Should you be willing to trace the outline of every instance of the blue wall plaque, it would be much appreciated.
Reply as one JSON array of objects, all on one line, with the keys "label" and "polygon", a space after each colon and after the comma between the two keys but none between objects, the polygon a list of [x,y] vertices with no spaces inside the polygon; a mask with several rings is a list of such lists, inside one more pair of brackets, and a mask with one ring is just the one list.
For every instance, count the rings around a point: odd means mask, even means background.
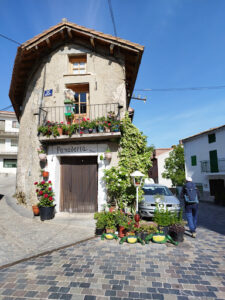
[{"label": "blue wall plaque", "polygon": [[52,96],[53,90],[54,89],[49,89],[51,90],[45,90],[44,93],[44,97]]}]

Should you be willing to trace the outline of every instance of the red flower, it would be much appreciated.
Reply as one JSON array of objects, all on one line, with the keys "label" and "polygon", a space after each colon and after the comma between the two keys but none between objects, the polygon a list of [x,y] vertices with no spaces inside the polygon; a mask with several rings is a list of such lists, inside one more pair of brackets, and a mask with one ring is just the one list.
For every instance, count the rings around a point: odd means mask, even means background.
[{"label": "red flower", "polygon": [[44,194],[44,198],[48,198],[48,194]]},{"label": "red flower", "polygon": [[50,191],[53,189],[50,187],[47,189]]},{"label": "red flower", "polygon": [[42,186],[44,183],[45,185],[45,181],[41,181]]},{"label": "red flower", "polygon": [[34,185],[37,185],[38,183],[39,182],[35,182]]},{"label": "red flower", "polygon": [[40,192],[38,191],[40,190],[36,189],[36,193]]},{"label": "red flower", "polygon": [[49,181],[47,182],[51,184],[51,181]]},{"label": "red flower", "polygon": [[80,130],[80,134],[83,134],[85,132],[81,131]]},{"label": "red flower", "polygon": [[104,122],[107,123],[107,121]]},{"label": "red flower", "polygon": [[40,189],[39,195],[43,195],[43,191],[41,190]]},{"label": "red flower", "polygon": [[70,125],[71,123],[72,122],[67,122],[67,125]]},{"label": "red flower", "polygon": [[88,121],[91,119],[87,118]]},{"label": "red flower", "polygon": [[108,126],[111,126],[111,123],[108,123]]},{"label": "red flower", "polygon": [[49,200],[50,201],[54,200],[53,199],[50,195]]},{"label": "red flower", "polygon": [[85,119],[83,116],[82,121],[86,121],[86,117]]},{"label": "red flower", "polygon": [[63,124],[63,122],[60,123]]},{"label": "red flower", "polygon": [[50,121],[47,121],[47,123],[50,123]]}]

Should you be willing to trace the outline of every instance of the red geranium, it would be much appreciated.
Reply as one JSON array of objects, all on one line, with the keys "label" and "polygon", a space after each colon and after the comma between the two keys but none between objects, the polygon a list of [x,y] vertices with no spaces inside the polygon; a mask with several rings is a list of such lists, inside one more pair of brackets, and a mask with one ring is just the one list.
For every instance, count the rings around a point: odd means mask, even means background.
[{"label": "red geranium", "polygon": [[39,182],[35,182],[34,185],[37,185],[38,183]]},{"label": "red geranium", "polygon": [[40,190],[36,189],[36,193],[40,192],[38,191]]},{"label": "red geranium", "polygon": [[48,198],[48,194],[44,194],[44,198]]},{"label": "red geranium", "polygon": [[51,184],[51,181],[49,181],[47,182]]},{"label": "red geranium", "polygon": [[53,189],[50,187],[47,189],[50,191]]},{"label": "red geranium", "polygon": [[53,199],[53,197],[50,196],[49,199],[51,202]]},{"label": "red geranium", "polygon": [[45,181],[41,181],[41,184],[45,184]]},{"label": "red geranium", "polygon": [[40,189],[39,195],[43,195],[43,191],[41,190]]}]

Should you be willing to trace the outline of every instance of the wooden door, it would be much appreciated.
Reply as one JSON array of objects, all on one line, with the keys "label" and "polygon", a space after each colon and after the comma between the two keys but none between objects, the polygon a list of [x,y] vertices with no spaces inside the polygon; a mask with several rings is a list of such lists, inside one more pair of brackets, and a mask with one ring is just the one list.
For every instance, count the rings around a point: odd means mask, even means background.
[{"label": "wooden door", "polygon": [[61,192],[60,211],[70,212],[85,213],[89,213],[97,211],[97,157],[91,156],[93,157],[61,157]]}]

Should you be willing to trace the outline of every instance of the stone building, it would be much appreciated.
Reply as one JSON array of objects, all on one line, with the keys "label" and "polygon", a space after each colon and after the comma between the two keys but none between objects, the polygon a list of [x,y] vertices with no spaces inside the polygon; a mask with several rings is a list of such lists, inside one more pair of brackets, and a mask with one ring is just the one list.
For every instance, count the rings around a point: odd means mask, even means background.
[{"label": "stone building", "polygon": [[17,155],[18,145],[19,125],[15,113],[10,111],[0,111],[0,174],[15,174],[17,169]]},{"label": "stone building", "polygon": [[[101,209],[106,202],[107,196],[102,178],[104,169],[117,164],[118,143],[121,136],[121,131],[111,132],[84,133],[79,131],[71,136],[63,135],[58,137],[38,135],[38,126],[45,125],[47,121],[53,123],[68,122],[68,114],[72,114],[72,123],[80,124],[81,118],[87,118],[91,121],[103,117],[108,118],[111,113],[116,121],[121,120],[128,108],[135,83],[144,48],[143,46],[106,34],[71,23],[64,18],[61,23],[47,30],[24,43],[18,48],[13,71],[9,95],[20,123],[19,145],[17,175],[17,192],[23,192],[26,196],[26,202],[30,205],[38,201],[37,200],[33,183],[41,179],[41,167],[49,172],[49,178],[52,182],[55,195],[56,210],[72,212],[93,212]],[[43,166],[38,157],[37,149],[42,145],[47,151],[47,164]],[[74,98],[72,106],[65,101],[65,90],[71,92]],[[105,159],[104,153],[108,147],[112,153],[111,161]]]}]

